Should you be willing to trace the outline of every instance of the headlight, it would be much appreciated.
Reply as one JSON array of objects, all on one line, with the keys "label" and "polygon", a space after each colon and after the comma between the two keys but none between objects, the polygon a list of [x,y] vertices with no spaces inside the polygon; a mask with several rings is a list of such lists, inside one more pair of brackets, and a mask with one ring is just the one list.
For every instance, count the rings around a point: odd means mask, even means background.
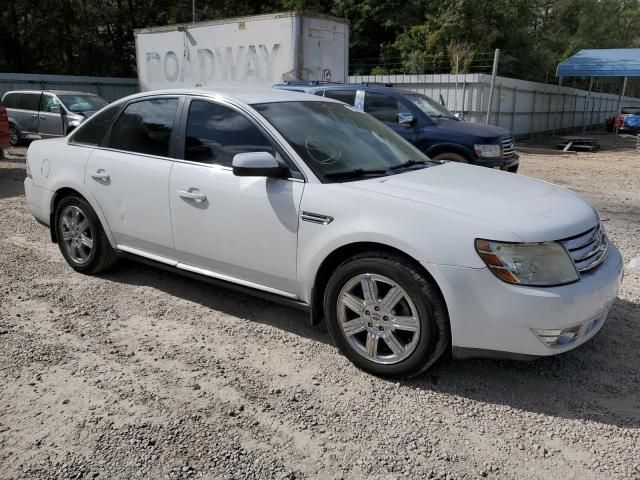
[{"label": "headlight", "polygon": [[483,144],[474,145],[475,152],[479,157],[492,158],[497,158],[501,157],[501,146],[496,144],[487,145]]},{"label": "headlight", "polygon": [[579,280],[579,275],[570,256],[562,245],[556,242],[534,243],[504,243],[480,239],[476,239],[475,244],[477,252],[493,273],[499,278],[507,283],[534,286],[551,286],[565,284]]}]

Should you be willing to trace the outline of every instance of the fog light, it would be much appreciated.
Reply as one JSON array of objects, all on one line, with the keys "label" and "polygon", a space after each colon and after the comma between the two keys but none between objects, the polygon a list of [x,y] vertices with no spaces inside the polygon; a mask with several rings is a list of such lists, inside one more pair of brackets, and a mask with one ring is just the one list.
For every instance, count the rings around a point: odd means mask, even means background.
[{"label": "fog light", "polygon": [[581,331],[582,325],[578,325],[573,327],[562,329],[532,329],[536,334],[547,346],[556,347],[564,346],[574,342],[578,337]]}]

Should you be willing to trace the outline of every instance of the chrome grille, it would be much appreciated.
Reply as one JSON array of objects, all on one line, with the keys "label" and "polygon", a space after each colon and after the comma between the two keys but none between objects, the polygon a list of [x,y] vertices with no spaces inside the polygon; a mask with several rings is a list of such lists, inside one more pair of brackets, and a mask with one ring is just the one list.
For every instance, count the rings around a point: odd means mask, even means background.
[{"label": "chrome grille", "polygon": [[584,272],[594,268],[600,264],[606,258],[608,251],[608,239],[601,224],[581,234],[561,241],[569,253],[576,267],[579,272]]},{"label": "chrome grille", "polygon": [[502,158],[508,158],[513,156],[515,152],[515,144],[513,140],[513,137],[509,136],[511,137],[506,137],[501,140],[502,152]]}]

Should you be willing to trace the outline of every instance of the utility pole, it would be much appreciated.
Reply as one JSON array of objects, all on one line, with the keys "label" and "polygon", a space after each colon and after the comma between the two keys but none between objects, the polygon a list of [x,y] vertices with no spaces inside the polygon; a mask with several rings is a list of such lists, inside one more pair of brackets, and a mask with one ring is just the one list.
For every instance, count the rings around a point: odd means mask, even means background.
[{"label": "utility pole", "polygon": [[500,49],[495,49],[491,81],[490,86],[489,99],[485,124],[489,124],[492,106],[494,89],[495,87],[495,82],[497,74],[499,58],[500,54]]},{"label": "utility pole", "polygon": [[195,23],[196,21],[195,4],[195,0],[192,0],[192,22]]}]

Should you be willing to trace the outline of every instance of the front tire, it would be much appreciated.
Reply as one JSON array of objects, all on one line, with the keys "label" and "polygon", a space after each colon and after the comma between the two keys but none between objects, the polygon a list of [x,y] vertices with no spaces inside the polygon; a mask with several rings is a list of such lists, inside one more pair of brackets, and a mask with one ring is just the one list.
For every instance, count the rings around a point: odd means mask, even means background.
[{"label": "front tire", "polygon": [[88,202],[79,196],[68,196],[61,199],[56,208],[54,228],[59,247],[63,256],[69,265],[76,271],[87,274],[94,274],[106,270],[114,264],[117,258],[115,252],[110,244],[95,212]]},{"label": "front tire", "polygon": [[339,266],[329,280],[325,293],[324,302],[325,319],[330,334],[340,351],[358,367],[375,375],[390,378],[403,378],[419,374],[433,364],[448,348],[450,341],[449,321],[444,303],[438,290],[413,264],[401,256],[384,252],[367,252],[350,258]]}]

